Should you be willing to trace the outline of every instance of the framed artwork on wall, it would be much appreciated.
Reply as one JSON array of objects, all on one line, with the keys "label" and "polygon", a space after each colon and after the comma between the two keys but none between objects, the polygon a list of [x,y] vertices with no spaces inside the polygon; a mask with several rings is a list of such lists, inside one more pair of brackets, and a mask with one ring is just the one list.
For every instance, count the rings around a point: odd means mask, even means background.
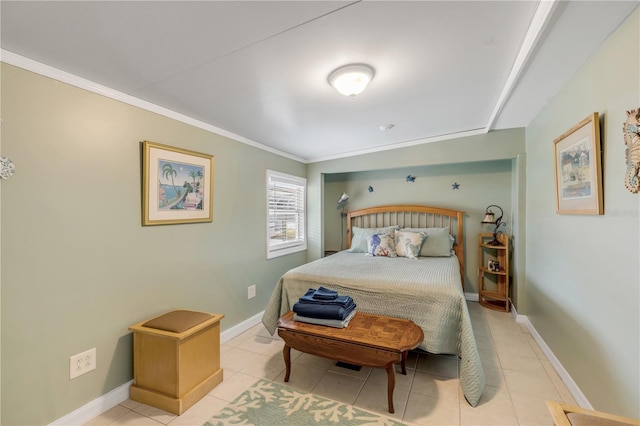
[{"label": "framed artwork on wall", "polygon": [[594,112],[554,140],[556,195],[556,211],[560,214],[576,214],[599,215],[603,214],[603,205],[601,159],[601,148],[598,112]]},{"label": "framed artwork on wall", "polygon": [[626,163],[625,186],[630,192],[635,194],[640,191],[640,107],[638,109],[627,111],[627,119],[623,125],[624,142],[626,147],[625,152]]},{"label": "framed artwork on wall", "polygon": [[214,156],[152,142],[143,141],[143,207],[142,226],[154,225],[177,224],[205,222],[213,222],[213,172]]}]

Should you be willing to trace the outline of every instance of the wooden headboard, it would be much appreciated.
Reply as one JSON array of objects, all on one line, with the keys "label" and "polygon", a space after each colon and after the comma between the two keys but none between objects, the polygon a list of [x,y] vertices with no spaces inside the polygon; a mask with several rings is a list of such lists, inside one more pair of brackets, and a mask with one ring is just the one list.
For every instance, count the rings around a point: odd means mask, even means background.
[{"label": "wooden headboard", "polygon": [[369,228],[392,226],[419,228],[448,227],[451,234],[456,240],[453,249],[460,262],[461,279],[464,287],[464,241],[463,220],[464,212],[448,209],[417,205],[386,205],[355,210],[347,213],[347,249],[351,247],[352,227]]}]

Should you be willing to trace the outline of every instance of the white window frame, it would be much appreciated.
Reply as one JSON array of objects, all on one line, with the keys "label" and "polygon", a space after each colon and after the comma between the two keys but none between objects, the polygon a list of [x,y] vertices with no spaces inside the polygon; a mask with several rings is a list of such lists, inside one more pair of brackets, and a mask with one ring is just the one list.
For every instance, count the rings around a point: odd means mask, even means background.
[{"label": "white window frame", "polygon": [[[266,247],[267,259],[271,259],[277,257],[301,251],[307,250],[306,202],[306,178],[296,176],[270,170],[266,170],[266,202],[267,206],[266,223]],[[289,187],[293,190],[297,190],[296,199],[290,200],[295,203],[294,209],[288,210],[284,209],[280,210],[280,214],[289,211],[295,213],[289,213],[296,216],[295,224],[296,234],[295,239],[278,242],[272,238],[274,234],[277,221],[275,216],[279,215],[274,207],[278,205],[277,201],[274,197],[274,191],[275,185],[285,188]],[[285,235],[286,229],[289,226],[285,226]]]}]

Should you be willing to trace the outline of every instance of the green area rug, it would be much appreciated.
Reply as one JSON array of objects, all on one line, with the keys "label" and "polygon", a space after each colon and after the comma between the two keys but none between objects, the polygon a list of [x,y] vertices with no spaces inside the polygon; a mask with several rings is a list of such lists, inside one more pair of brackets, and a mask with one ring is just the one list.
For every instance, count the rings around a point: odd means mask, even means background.
[{"label": "green area rug", "polygon": [[330,425],[350,426],[355,425],[402,426],[404,425],[389,417],[360,409],[356,407],[307,393],[302,393],[293,388],[264,380],[260,380],[253,385],[206,423],[205,426],[236,425],[277,426]]}]

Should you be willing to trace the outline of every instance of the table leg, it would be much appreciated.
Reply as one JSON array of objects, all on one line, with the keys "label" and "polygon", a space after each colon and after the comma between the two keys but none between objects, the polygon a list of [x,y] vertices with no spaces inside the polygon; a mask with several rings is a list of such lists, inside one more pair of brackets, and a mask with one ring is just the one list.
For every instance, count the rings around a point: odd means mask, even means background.
[{"label": "table leg", "polygon": [[408,355],[408,351],[403,351],[405,352],[402,352],[401,371],[403,375],[405,375],[407,374],[406,369],[406,362]]},{"label": "table leg", "polygon": [[394,364],[392,363],[386,367],[388,379],[388,401],[389,413],[394,413],[393,399],[393,395],[395,384],[395,371]]},{"label": "table leg", "polygon": [[283,355],[286,367],[286,373],[285,375],[284,382],[289,382],[291,364],[290,355],[290,353],[291,347],[286,344],[285,343],[283,350]]}]

